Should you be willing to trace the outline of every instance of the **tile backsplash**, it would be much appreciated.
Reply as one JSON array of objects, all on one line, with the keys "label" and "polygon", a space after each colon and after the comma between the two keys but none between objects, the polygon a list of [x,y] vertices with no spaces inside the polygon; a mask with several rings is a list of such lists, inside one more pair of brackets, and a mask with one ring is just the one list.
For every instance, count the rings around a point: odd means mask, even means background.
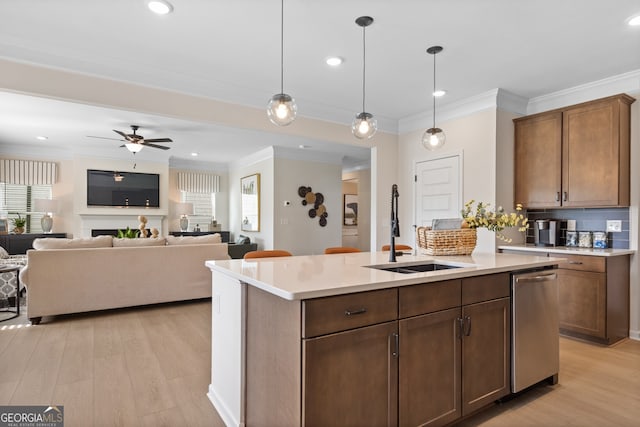
[{"label": "tile backsplash", "polygon": [[[527,211],[527,216],[531,224],[527,234],[527,243],[534,244],[534,239],[533,222],[539,219],[576,220],[576,230],[581,231],[606,231],[606,220],[620,220],[622,224],[622,231],[614,233],[607,233],[608,246],[611,248],[624,249],[629,249],[629,208],[625,207],[623,208],[593,208],[571,209],[531,209]],[[561,229],[561,233],[564,237],[567,229]],[[563,223],[563,228],[566,228],[566,223]]]}]

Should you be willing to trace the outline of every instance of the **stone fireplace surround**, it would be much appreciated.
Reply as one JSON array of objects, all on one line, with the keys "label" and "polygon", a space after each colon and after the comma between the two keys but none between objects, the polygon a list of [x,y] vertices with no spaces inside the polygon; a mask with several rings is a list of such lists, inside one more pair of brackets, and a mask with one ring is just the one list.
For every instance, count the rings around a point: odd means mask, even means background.
[{"label": "stone fireplace surround", "polygon": [[134,229],[138,229],[139,224],[138,215],[144,215],[148,221],[146,225],[146,229],[158,228],[160,236],[164,236],[168,233],[163,230],[162,223],[165,215],[151,215],[143,213],[141,214],[128,214],[124,215],[120,214],[80,214],[82,224],[81,229],[81,237],[91,237],[93,229],[125,229],[128,227]]}]

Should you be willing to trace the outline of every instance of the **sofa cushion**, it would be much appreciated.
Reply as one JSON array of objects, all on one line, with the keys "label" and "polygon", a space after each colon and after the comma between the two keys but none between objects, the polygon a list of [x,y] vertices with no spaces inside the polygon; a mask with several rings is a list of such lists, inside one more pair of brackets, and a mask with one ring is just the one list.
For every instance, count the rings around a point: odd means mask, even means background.
[{"label": "sofa cushion", "polygon": [[113,247],[127,247],[150,246],[166,246],[166,239],[163,237],[159,238],[113,238]]},{"label": "sofa cushion", "polygon": [[33,242],[33,248],[37,250],[46,249],[65,249],[88,248],[113,247],[113,236],[101,235],[103,236],[99,236],[88,238],[36,238]]},{"label": "sofa cushion", "polygon": [[166,237],[167,245],[183,245],[204,244],[221,243],[222,241],[221,235],[218,233],[214,233],[216,234],[197,236],[170,236],[172,235]]}]

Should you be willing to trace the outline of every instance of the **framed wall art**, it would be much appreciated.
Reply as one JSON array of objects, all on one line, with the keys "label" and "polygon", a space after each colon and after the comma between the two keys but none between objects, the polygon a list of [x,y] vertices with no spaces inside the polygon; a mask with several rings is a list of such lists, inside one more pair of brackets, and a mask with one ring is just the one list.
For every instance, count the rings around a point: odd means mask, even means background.
[{"label": "framed wall art", "polygon": [[357,195],[351,194],[344,194],[343,213],[343,225],[348,226],[357,226],[358,204],[358,199]]},{"label": "framed wall art", "polygon": [[241,230],[246,231],[260,231],[260,174],[254,174],[241,178],[241,213],[242,217],[241,226]]}]

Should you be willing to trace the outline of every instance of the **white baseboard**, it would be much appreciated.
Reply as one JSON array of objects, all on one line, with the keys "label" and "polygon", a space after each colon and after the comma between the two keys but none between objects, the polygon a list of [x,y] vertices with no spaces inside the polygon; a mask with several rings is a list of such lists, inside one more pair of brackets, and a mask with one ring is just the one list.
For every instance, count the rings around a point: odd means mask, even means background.
[{"label": "white baseboard", "polygon": [[640,330],[630,330],[629,333],[629,338],[631,339],[640,341]]},{"label": "white baseboard", "polygon": [[245,424],[236,419],[221,399],[219,399],[212,385],[210,383],[209,390],[207,396],[220,416],[223,421],[227,427],[245,427]]}]

